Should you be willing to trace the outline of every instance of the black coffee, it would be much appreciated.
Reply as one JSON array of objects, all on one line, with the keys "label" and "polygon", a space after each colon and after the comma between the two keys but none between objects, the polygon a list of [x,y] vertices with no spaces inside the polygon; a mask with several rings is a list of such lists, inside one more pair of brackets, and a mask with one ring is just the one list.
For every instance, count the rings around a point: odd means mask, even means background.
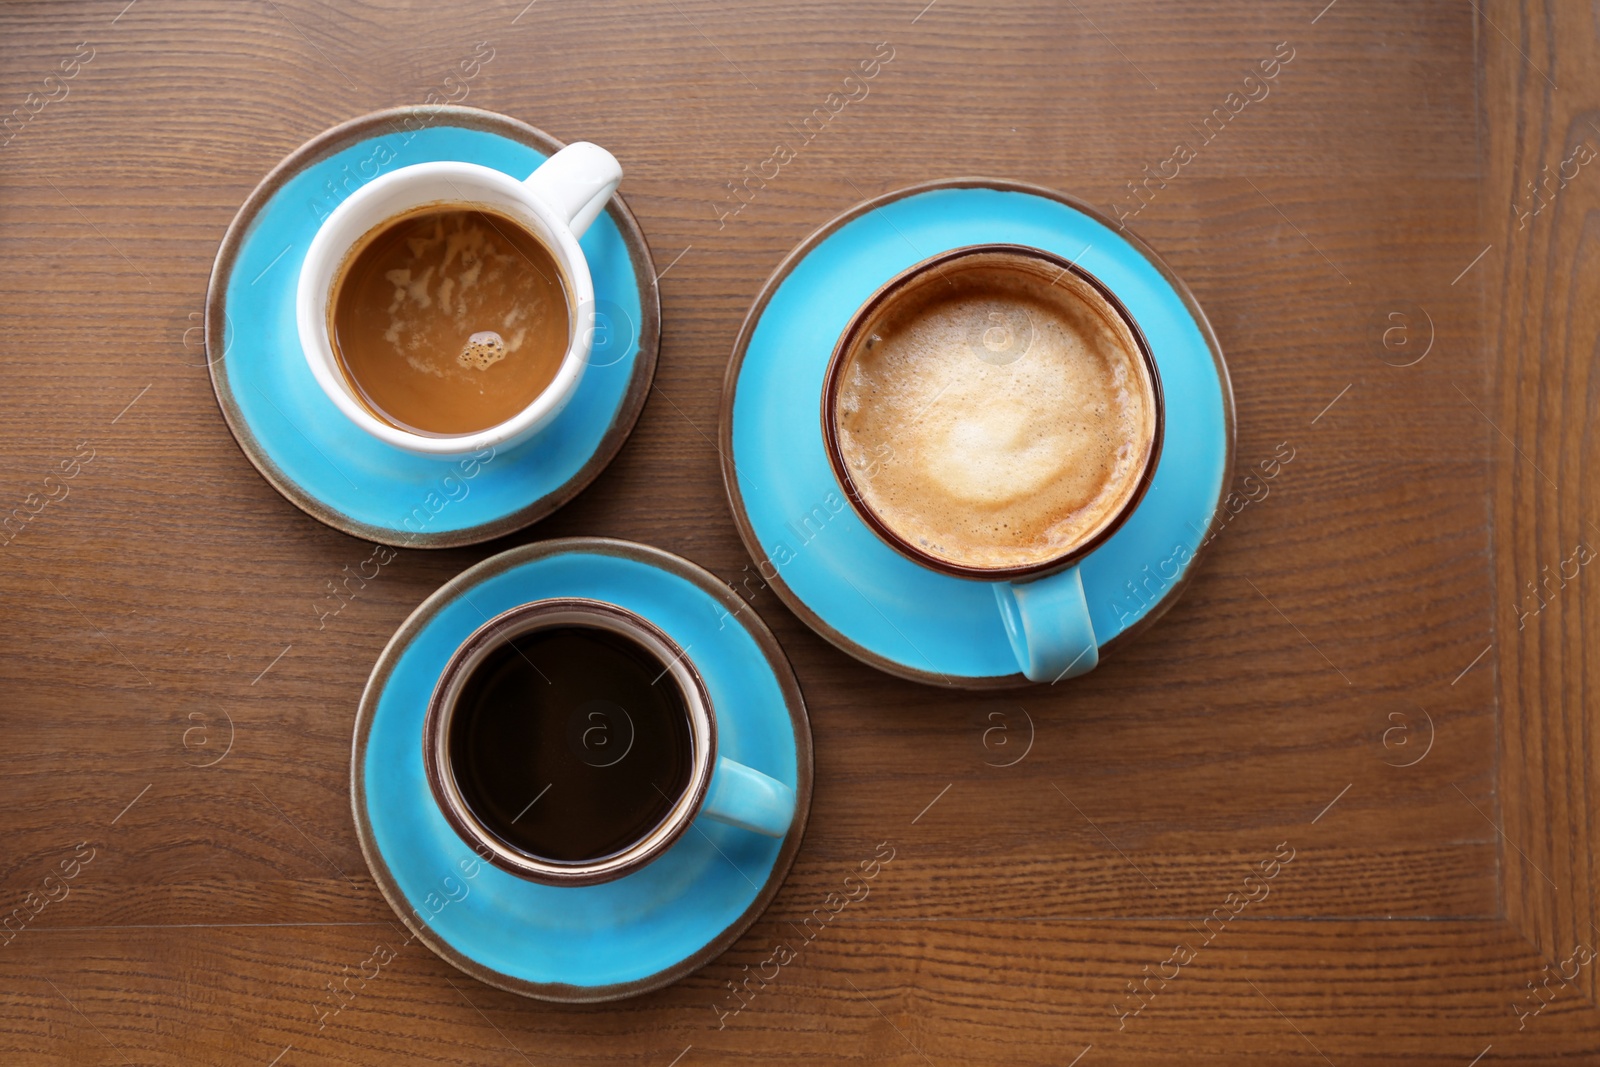
[{"label": "black coffee", "polygon": [[611,856],[643,838],[663,821],[689,784],[694,758],[688,714],[676,683],[656,656],[630,639],[599,628],[573,625],[553,628],[518,637],[489,653],[464,684],[450,727],[448,750],[462,798],[478,820],[505,844],[540,859],[583,863]]}]

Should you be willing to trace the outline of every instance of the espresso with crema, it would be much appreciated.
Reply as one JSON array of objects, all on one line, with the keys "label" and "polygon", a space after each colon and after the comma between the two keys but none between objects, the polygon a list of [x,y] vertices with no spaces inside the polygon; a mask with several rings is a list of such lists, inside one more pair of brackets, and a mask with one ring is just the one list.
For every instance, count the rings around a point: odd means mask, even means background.
[{"label": "espresso with crema", "polygon": [[392,219],[365,236],[348,258],[337,281],[329,313],[329,333],[344,376],[359,399],[376,417],[398,428],[436,435],[466,434],[490,428],[525,410],[554,379],[569,347],[568,290],[554,256],[529,230],[503,215],[467,208],[435,205]]},{"label": "espresso with crema", "polygon": [[856,329],[851,349],[842,354],[832,412],[838,449],[858,499],[896,538],[940,563],[976,570],[1008,570],[1046,564],[1086,544],[1114,523],[1139,493],[1158,433],[1158,388],[1128,324],[1090,283],[1043,260],[999,251],[970,256],[933,268],[885,301]]}]

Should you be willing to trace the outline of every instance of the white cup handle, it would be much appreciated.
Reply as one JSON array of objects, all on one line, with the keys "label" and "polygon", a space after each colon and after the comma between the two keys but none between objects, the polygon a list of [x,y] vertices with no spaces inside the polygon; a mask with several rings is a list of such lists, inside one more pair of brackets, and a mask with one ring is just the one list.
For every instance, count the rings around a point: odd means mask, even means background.
[{"label": "white cup handle", "polygon": [[612,154],[600,146],[587,142],[576,142],[565,147],[549,158],[524,181],[525,187],[567,221],[574,237],[581,237],[603,208],[620,183],[623,173],[620,164]]}]

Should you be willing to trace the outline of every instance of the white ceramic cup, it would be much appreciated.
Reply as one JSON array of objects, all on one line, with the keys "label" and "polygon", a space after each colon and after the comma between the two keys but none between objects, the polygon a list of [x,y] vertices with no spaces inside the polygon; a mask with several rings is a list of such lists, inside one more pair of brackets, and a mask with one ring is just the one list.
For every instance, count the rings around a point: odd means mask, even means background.
[{"label": "white ceramic cup", "polygon": [[[414,164],[380,176],[355,191],[328,216],[314,236],[299,275],[296,304],[299,340],[315,380],[342,414],[376,439],[411,452],[440,456],[464,455],[526,439],[555,417],[575,392],[591,352],[595,315],[595,299],[590,271],[578,240],[607,203],[622,178],[621,164],[606,150],[589,142],[576,142],[555,153],[522,182],[481,164],[443,161]],[[342,371],[329,334],[329,307],[347,259],[369,233],[400,215],[431,203],[481,209],[508,216],[537,237],[550,250],[560,269],[568,303],[569,345],[554,379],[528,406],[511,418],[483,430],[459,435],[429,435],[399,428],[376,417],[355,394]]]}]

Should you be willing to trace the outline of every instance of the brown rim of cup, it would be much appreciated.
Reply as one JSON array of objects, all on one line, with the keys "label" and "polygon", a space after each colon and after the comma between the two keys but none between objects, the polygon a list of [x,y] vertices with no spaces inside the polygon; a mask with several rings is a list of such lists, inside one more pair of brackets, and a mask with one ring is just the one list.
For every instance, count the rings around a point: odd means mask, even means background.
[{"label": "brown rim of cup", "polygon": [[[992,243],[954,248],[910,266],[884,283],[851,317],[834,348],[824,378],[821,409],[822,435],[829,463],[853,509],[880,540],[903,555],[930,569],[962,578],[992,581],[1022,580],[1046,577],[1074,564],[1110,538],[1137,508],[1150,486],[1161,455],[1164,433],[1164,399],[1158,367],[1143,332],[1130,312],[1100,279],[1070,260],[1042,249],[1018,244]],[[1120,511],[1087,541],[1058,556],[1025,566],[985,568],[953,563],[927,553],[899,536],[864,502],[842,456],[834,415],[845,362],[856,346],[862,328],[880,308],[899,295],[913,281],[954,261],[980,255],[1000,253],[1034,259],[1071,273],[1094,289],[1128,328],[1149,375],[1154,403],[1154,425],[1149,452],[1134,491]]]},{"label": "brown rim of cup", "polygon": [[[587,598],[569,597],[540,600],[518,605],[489,620],[468,636],[450,656],[430,697],[422,730],[423,762],[432,796],[449,825],[480,858],[518,877],[548,885],[577,886],[597,884],[621,878],[659,857],[686,832],[705,799],[716,766],[717,734],[715,714],[704,681],[675,641],[645,618],[616,604]],[[593,869],[629,852],[637,843],[611,854],[582,861],[558,861],[532,855],[499,839],[468,811],[458,792],[445,788],[442,749],[455,708],[446,706],[447,698],[458,696],[469,664],[474,666],[494,646],[539,629],[538,623],[547,617],[575,612],[608,618],[628,629],[642,632],[670,652],[666,673],[680,663],[695,687],[694,695],[706,712],[708,727],[705,770],[677,801],[663,822],[671,821],[680,810],[686,812],[671,830],[624,864],[601,870]],[[527,856],[523,863],[504,853]]]}]

